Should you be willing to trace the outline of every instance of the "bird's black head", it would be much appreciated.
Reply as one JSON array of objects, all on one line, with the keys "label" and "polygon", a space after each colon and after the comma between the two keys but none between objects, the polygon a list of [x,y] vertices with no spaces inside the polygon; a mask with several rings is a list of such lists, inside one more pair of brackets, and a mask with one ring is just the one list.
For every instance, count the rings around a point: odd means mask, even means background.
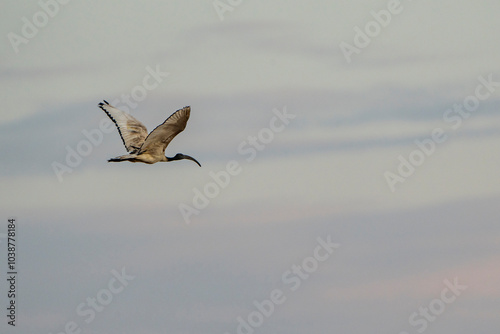
[{"label": "bird's black head", "polygon": [[192,157],[181,153],[177,153],[173,158],[168,158],[167,157],[168,161],[179,160],[186,159],[194,161],[199,166],[201,167],[201,165],[197,160]]}]

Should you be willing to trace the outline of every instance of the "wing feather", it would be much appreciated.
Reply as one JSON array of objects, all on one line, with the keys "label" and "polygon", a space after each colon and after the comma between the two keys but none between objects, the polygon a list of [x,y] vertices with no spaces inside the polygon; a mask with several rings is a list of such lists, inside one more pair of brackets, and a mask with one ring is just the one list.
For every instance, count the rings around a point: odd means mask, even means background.
[{"label": "wing feather", "polygon": [[146,138],[141,148],[139,153],[148,153],[154,156],[164,155],[165,149],[174,137],[185,129],[188,120],[190,115],[190,107],[188,106],[178,110],[170,116],[160,125],[155,128]]},{"label": "wing feather", "polygon": [[104,103],[99,103],[99,107],[104,111],[115,124],[126,149],[128,153],[136,151],[142,146],[147,135],[147,128],[140,122],[131,115],[112,106],[104,99]]}]

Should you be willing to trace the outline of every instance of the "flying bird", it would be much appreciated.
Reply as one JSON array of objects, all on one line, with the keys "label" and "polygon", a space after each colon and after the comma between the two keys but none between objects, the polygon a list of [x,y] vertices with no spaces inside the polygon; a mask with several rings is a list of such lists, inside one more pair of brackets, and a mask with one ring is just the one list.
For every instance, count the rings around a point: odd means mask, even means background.
[{"label": "flying bird", "polygon": [[161,124],[148,134],[147,129],[144,125],[129,114],[118,109],[109,104],[106,100],[97,105],[106,113],[115,124],[126,149],[129,154],[116,157],[108,160],[108,162],[119,162],[123,161],[140,162],[150,164],[158,162],[167,162],[185,159],[192,160],[201,167],[200,163],[192,157],[178,152],[174,157],[165,157],[165,150],[174,137],[184,130],[190,115],[190,105],[176,111]]}]

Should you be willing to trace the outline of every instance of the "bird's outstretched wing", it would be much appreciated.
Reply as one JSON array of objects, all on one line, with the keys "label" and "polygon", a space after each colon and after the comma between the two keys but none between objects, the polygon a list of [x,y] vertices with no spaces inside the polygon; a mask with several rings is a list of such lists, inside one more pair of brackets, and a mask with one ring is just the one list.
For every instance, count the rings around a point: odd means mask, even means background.
[{"label": "bird's outstretched wing", "polygon": [[147,136],[147,129],[144,125],[129,114],[118,109],[112,106],[104,99],[104,103],[99,103],[98,105],[110,118],[115,124],[127,151],[130,152],[138,151]]},{"label": "bird's outstretched wing", "polygon": [[174,137],[185,129],[188,120],[190,115],[190,107],[188,106],[176,111],[161,124],[154,129],[146,138],[140,150],[140,153],[148,153],[155,156],[164,155],[165,149]]}]

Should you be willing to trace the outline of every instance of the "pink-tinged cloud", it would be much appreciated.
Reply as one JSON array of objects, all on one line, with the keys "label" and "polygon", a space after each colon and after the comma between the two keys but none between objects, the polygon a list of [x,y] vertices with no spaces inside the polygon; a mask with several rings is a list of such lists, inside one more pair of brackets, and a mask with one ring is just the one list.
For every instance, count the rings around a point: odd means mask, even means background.
[{"label": "pink-tinged cloud", "polygon": [[444,279],[453,282],[456,277],[459,284],[468,286],[464,292],[465,298],[471,299],[482,298],[491,299],[500,297],[500,290],[498,286],[498,279],[500,276],[500,256],[487,259],[467,263],[461,266],[455,267],[450,267],[439,271],[424,273],[414,276],[409,276],[398,278],[393,278],[347,287],[334,287],[328,290],[327,294],[328,298],[347,301],[378,300],[390,300],[402,298],[425,299],[439,298],[442,289],[445,288]]}]

